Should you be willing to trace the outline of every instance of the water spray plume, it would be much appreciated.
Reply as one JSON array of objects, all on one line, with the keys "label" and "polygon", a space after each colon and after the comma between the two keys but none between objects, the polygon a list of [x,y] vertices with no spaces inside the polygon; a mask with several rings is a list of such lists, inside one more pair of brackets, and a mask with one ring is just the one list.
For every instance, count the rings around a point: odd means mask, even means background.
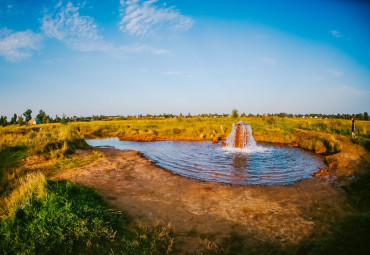
[{"label": "water spray plume", "polygon": [[254,138],[252,133],[252,129],[250,125],[241,121],[235,124],[233,124],[233,127],[231,132],[227,138],[226,143],[226,147],[239,148],[248,148],[250,149],[256,147],[256,142]]}]

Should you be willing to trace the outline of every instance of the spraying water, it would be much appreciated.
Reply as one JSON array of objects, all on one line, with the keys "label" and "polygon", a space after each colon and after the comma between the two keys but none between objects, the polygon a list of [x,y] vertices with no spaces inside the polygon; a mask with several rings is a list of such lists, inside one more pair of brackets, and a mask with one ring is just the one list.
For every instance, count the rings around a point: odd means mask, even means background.
[{"label": "spraying water", "polygon": [[241,121],[233,125],[233,127],[231,132],[226,141],[226,147],[231,148],[244,148],[250,150],[256,148],[256,142],[254,138],[252,133],[252,129],[250,125]]}]

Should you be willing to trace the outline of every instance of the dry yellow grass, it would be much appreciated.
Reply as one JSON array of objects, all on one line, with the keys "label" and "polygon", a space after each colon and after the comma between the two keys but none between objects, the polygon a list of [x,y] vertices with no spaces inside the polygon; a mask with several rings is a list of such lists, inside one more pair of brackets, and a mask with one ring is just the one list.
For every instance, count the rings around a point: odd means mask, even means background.
[{"label": "dry yellow grass", "polygon": [[30,200],[34,198],[39,199],[43,198],[47,193],[45,186],[46,186],[46,180],[45,176],[41,173],[31,173],[18,180],[18,184],[16,189],[14,189],[10,196],[3,200],[2,212],[1,214],[8,217],[13,217],[17,209],[26,203]]}]

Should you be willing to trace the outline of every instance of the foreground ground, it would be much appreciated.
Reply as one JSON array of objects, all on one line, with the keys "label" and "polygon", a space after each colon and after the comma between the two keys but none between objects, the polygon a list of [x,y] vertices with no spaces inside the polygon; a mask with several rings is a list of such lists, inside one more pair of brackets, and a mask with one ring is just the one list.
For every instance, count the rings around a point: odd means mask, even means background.
[{"label": "foreground ground", "polygon": [[[113,149],[98,149],[103,156],[94,162],[83,167],[58,172],[52,179],[67,179],[93,188],[115,207],[128,212],[132,216],[148,224],[152,224],[158,221],[165,225],[170,224],[178,235],[179,244],[182,252],[190,253],[195,252],[201,241],[207,239],[228,245],[235,239],[244,244],[240,251],[262,250],[277,246],[283,249],[309,239],[326,233],[335,222],[350,215],[353,209],[343,191],[334,185],[347,180],[360,167],[364,167],[360,163],[367,160],[365,152],[360,146],[345,146],[342,152],[328,158],[333,163],[327,171],[331,174],[324,177],[304,180],[292,185],[282,186],[246,186],[236,187],[214,183],[206,183],[178,176],[158,167],[137,152],[131,151],[121,151]],[[84,157],[94,152],[88,151],[78,151],[77,154]],[[229,239],[229,244],[224,242]],[[334,184],[330,182],[336,179]]]}]

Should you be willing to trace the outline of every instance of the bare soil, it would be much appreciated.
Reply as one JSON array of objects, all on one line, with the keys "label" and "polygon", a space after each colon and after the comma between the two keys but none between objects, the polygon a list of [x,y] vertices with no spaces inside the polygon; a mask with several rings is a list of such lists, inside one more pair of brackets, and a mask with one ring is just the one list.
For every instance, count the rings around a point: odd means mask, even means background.
[{"label": "bare soil", "polygon": [[[199,244],[200,238],[208,238],[219,242],[232,234],[241,236],[251,247],[265,243],[277,243],[282,246],[294,244],[325,232],[336,220],[351,213],[351,208],[343,191],[331,182],[338,177],[353,175],[356,168],[356,162],[366,153],[361,147],[353,145],[345,138],[342,142],[344,148],[342,152],[328,158],[329,166],[326,172],[327,177],[306,179],[291,185],[281,186],[233,186],[216,183],[203,182],[179,176],[157,166],[143,156],[140,152],[132,151],[122,151],[114,149],[98,149],[104,156],[90,164],[83,167],[62,171],[53,176],[53,179],[67,179],[95,189],[100,194],[113,206],[117,209],[127,211],[130,216],[149,224],[155,223],[170,224],[179,236],[179,246],[182,252],[190,253],[196,250]],[[77,155],[84,156],[93,152],[77,151]]]}]

